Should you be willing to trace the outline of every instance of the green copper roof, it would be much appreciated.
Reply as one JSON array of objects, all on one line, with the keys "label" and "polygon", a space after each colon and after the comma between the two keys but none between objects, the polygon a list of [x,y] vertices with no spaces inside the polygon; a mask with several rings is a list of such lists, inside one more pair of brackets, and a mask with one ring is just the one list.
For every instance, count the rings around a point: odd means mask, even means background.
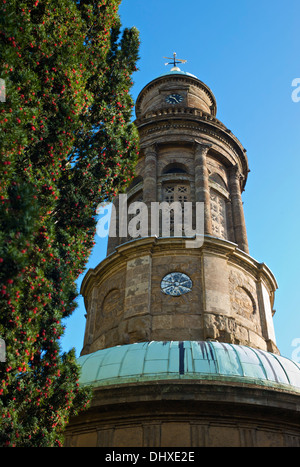
[{"label": "green copper roof", "polygon": [[171,70],[169,71],[164,73],[158,76],[159,77],[161,77],[169,75],[182,75],[189,76],[194,78],[198,78],[196,76],[190,73],[180,70],[172,71],[171,71]]},{"label": "green copper roof", "polygon": [[185,379],[186,380],[211,380],[239,382],[284,389],[289,391],[300,392],[300,365],[284,357],[260,350],[244,346],[216,342],[180,341],[161,342],[154,341],[107,348],[78,358],[78,362],[82,369],[80,380],[80,385],[91,385],[95,387],[136,382]]}]

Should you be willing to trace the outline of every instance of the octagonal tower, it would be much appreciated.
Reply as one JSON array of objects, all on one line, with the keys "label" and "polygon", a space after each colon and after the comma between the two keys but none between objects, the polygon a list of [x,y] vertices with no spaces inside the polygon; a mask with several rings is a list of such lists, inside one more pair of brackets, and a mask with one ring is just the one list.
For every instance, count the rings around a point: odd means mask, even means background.
[{"label": "octagonal tower", "polygon": [[[108,347],[152,340],[219,340],[223,342],[248,345],[265,350],[277,352],[272,319],[276,282],[270,270],[250,257],[241,195],[249,172],[246,151],[236,137],[216,117],[216,100],[211,90],[193,75],[176,70],[162,75],[145,86],[137,98],[136,107],[136,125],[139,131],[141,152],[136,171],[136,177],[127,193],[128,207],[134,202],[144,202],[150,213],[151,203],[204,203],[204,243],[199,249],[171,231],[169,236],[151,236],[150,218],[147,236],[132,238],[126,229],[127,236],[109,237],[107,259],[86,275],[82,287],[88,313],[83,354]],[[185,277],[192,285],[188,293],[180,294],[178,287],[175,295],[162,288],[162,281],[166,276],[168,280]],[[121,210],[117,199],[116,210]]]},{"label": "octagonal tower", "polygon": [[[143,88],[136,101],[136,124],[140,137],[140,155],[136,169],[136,176],[128,190],[125,221],[120,221],[121,197],[115,203],[117,236],[109,236],[107,256],[96,268],[88,271],[83,281],[81,290],[87,310],[87,319],[82,356],[78,359],[82,366],[81,384],[94,384],[95,398],[87,414],[72,420],[67,432],[67,445],[130,446],[219,446],[299,445],[300,433],[298,420],[299,412],[300,371],[298,364],[280,356],[276,344],[273,323],[273,309],[276,280],[268,267],[250,256],[242,200],[249,170],[246,151],[233,133],[216,118],[217,109],[216,100],[210,88],[193,75],[175,68],[152,81]],[[202,234],[187,235],[185,229],[178,231],[171,213],[169,236],[160,231],[153,236],[151,211],[152,203],[178,203],[183,214],[185,204],[201,205]],[[132,238],[128,228],[133,212],[130,208],[136,206],[136,214],[146,209],[148,219],[147,230]],[[200,214],[195,209],[192,218],[194,227]]]}]

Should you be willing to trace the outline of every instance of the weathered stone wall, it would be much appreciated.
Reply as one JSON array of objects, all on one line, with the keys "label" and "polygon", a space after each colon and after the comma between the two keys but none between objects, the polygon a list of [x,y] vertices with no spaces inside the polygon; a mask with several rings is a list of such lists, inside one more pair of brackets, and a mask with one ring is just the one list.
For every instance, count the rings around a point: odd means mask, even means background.
[{"label": "weathered stone wall", "polygon": [[295,431],[288,430],[285,434],[284,430],[273,427],[261,425],[257,428],[253,422],[252,426],[248,421],[246,426],[238,420],[232,421],[218,422],[215,418],[209,419],[204,423],[191,422],[190,418],[177,421],[141,421],[136,425],[129,421],[121,426],[112,426],[81,434],[75,435],[68,439],[67,447],[101,447],[105,448],[112,447],[164,447],[168,448],[175,447],[187,448],[198,447],[300,447],[300,435]]},{"label": "weathered stone wall", "polygon": [[[136,171],[136,179],[128,192],[128,204],[142,200],[147,206],[149,219],[148,236],[151,236],[150,209],[152,202],[185,200],[204,203],[204,231],[206,238],[203,248],[187,248],[184,239],[177,244],[171,230],[171,237],[155,240],[148,237],[142,240],[133,240],[128,233],[118,238],[109,238],[108,247],[109,258],[93,272],[88,274],[83,289],[88,310],[88,320],[83,352],[87,353],[110,346],[150,340],[203,340],[210,339],[243,344],[277,352],[272,321],[272,312],[276,283],[271,273],[266,271],[261,275],[262,266],[248,256],[248,243],[241,194],[248,176],[248,164],[245,150],[235,136],[215,117],[216,107],[213,94],[203,83],[189,76],[167,75],[151,82],[140,93],[136,106],[137,119],[136,124],[140,133],[141,152]],[[192,292],[174,298],[161,292],[161,279],[169,272],[181,272],[187,274],[193,282]],[[183,101],[173,107],[165,102],[165,96],[176,92],[183,96]],[[195,228],[195,216],[191,227]],[[118,199],[116,205],[118,215]]]},{"label": "weathered stone wall", "polygon": [[127,385],[96,390],[93,405],[89,411],[73,420],[66,433],[66,446],[84,447],[176,447],[300,447],[299,412],[298,395],[274,390],[235,385],[207,382],[200,384],[196,382],[160,382],[159,384]]},{"label": "weathered stone wall", "polygon": [[[148,238],[129,243],[122,246],[94,270],[89,272],[85,281],[83,293],[86,298],[87,310],[87,325],[83,354],[116,345],[155,340],[204,340],[209,339],[238,344],[248,345],[265,350],[277,351],[272,320],[272,311],[276,282],[268,269],[237,249],[232,243],[207,237],[202,248],[187,248],[184,239],[158,239]],[[186,294],[176,297],[163,293],[161,289],[161,281],[169,272],[181,272],[188,275],[192,281],[192,290]]]},{"label": "weathered stone wall", "polygon": [[[246,151],[230,130],[216,118],[216,101],[210,89],[199,80],[190,76],[169,74],[152,81],[141,91],[136,104],[136,124],[140,137],[140,156],[136,169],[136,177],[128,193],[129,204],[140,199],[149,207],[154,202],[179,197],[179,191],[191,202],[204,202],[204,244],[194,248],[182,238],[155,238],[147,237],[131,241],[127,233],[118,238],[108,238],[108,257],[93,270],[89,270],[83,281],[81,290],[87,310],[87,321],[82,354],[88,354],[104,348],[138,342],[160,341],[209,340],[243,345],[277,353],[272,317],[276,280],[265,264],[258,263],[249,254],[242,198],[249,170]],[[159,380],[159,376],[153,381],[95,388],[91,409],[72,421],[66,430],[66,446],[134,447],[261,446],[300,446],[299,415],[299,395],[286,388],[273,389],[260,387],[252,380],[238,383],[232,380],[184,381],[179,375],[178,381]],[[185,273],[190,279],[193,288],[179,297],[162,292],[161,281],[166,275],[173,272]],[[183,101],[173,106],[164,99],[171,93],[180,93]]]},{"label": "weathered stone wall", "polygon": [[207,86],[199,80],[184,76],[177,75],[172,77],[172,80],[168,74],[168,76],[162,77],[146,86],[137,98],[136,109],[137,116],[150,114],[158,109],[170,107],[170,104],[164,101],[167,96],[173,93],[179,93],[184,99],[177,105],[184,107],[188,107],[200,109],[210,114],[215,115],[216,111],[216,104],[214,96]]}]

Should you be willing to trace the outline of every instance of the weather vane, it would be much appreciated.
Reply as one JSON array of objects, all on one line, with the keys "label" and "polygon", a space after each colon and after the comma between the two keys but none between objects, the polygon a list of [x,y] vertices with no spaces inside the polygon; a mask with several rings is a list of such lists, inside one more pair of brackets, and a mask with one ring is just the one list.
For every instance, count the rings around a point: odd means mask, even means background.
[{"label": "weather vane", "polygon": [[177,66],[178,63],[186,63],[187,61],[188,60],[176,59],[176,52],[173,53],[173,58],[169,57],[162,57],[169,60],[172,60],[172,62],[168,62],[164,64],[167,65],[173,65],[173,69],[172,67],[171,71],[175,69],[180,69]]}]

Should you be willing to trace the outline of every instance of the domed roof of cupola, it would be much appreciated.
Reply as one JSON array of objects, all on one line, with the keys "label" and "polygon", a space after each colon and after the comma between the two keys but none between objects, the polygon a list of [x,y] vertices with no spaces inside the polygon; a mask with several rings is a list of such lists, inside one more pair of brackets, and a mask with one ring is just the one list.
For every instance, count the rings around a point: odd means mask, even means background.
[{"label": "domed roof of cupola", "polygon": [[107,348],[79,357],[78,362],[81,367],[81,374],[79,382],[82,385],[91,385],[95,387],[133,383],[143,383],[152,381],[173,380],[213,381],[233,384],[252,385],[291,392],[300,393],[300,366],[290,359],[264,351],[244,346],[218,342],[204,341],[151,341]]},{"label": "domed roof of cupola", "polygon": [[179,75],[183,75],[192,77],[198,79],[195,75],[185,71],[183,71],[177,67],[174,67],[174,68],[166,72],[159,75],[158,78],[161,77],[166,76]]}]

